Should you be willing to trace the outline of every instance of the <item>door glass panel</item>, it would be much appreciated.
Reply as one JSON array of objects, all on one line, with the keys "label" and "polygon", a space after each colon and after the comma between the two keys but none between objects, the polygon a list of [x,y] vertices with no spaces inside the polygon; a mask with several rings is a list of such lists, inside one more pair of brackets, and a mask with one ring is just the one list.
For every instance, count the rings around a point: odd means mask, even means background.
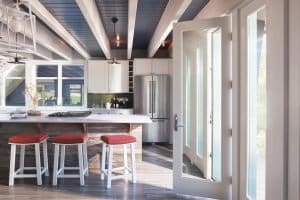
[{"label": "door glass panel", "polygon": [[221,181],[221,94],[221,31],[216,29],[201,31],[188,31],[183,33],[184,44],[183,42],[184,49],[183,54],[185,59],[183,75],[184,81],[184,127],[183,160],[183,175],[188,177],[203,178],[215,181]]},{"label": "door glass panel", "polygon": [[221,140],[222,142],[221,133],[221,99],[222,95],[221,84],[221,30],[216,30],[211,34],[212,42],[212,98],[212,179],[217,181],[221,181]]},{"label": "door glass panel", "polygon": [[197,155],[201,157],[203,157],[203,147],[204,149],[203,142],[204,123],[205,115],[204,104],[205,102],[203,97],[204,97],[205,90],[204,92],[205,84],[205,79],[204,72],[205,74],[204,65],[204,53],[202,48],[197,48],[197,58],[196,56],[197,62],[197,123]]},{"label": "door glass panel", "polygon": [[247,17],[247,47],[248,83],[248,132],[247,147],[248,151],[247,160],[247,194],[250,199],[260,200],[265,198],[265,163],[266,139],[265,141],[266,133],[266,112],[267,108],[266,103],[266,43],[267,39],[266,28],[266,16],[265,7],[254,12]]},{"label": "door glass panel", "polygon": [[188,147],[192,146],[191,145],[191,121],[191,92],[192,94],[191,87],[191,61],[189,56],[186,56],[186,75],[185,81],[186,79],[186,83],[185,94],[186,92],[185,99],[186,104],[185,109],[186,110],[185,117],[186,121],[185,132],[185,145]]}]

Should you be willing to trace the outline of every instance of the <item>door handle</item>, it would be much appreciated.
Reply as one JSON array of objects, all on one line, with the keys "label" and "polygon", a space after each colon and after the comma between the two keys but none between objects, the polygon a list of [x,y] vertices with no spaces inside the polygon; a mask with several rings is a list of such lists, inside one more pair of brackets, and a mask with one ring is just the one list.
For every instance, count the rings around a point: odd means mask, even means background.
[{"label": "door handle", "polygon": [[178,131],[179,126],[180,127],[184,127],[184,125],[179,125],[178,122],[178,116],[179,115],[175,114],[174,119],[174,130],[177,131]]}]

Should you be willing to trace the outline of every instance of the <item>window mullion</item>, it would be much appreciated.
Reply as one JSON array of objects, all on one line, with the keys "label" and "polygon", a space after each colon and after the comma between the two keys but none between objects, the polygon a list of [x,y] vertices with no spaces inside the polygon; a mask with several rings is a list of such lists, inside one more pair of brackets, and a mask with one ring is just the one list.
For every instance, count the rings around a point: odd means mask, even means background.
[{"label": "window mullion", "polygon": [[57,93],[58,97],[57,102],[58,106],[62,106],[62,66],[60,63],[58,66],[58,91],[57,89],[58,93],[58,95]]}]

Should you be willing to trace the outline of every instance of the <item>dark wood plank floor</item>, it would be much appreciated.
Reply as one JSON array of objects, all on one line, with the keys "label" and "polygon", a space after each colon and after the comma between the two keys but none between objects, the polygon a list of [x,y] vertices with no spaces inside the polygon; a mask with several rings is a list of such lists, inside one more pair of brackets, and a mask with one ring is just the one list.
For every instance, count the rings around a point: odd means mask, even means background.
[{"label": "dark wood plank floor", "polygon": [[[0,199],[3,200],[19,199],[24,200],[48,200],[61,199],[65,200],[100,199],[119,199],[140,200],[144,199],[148,200],[161,199],[159,200],[188,199],[204,199],[200,198],[175,194],[172,188],[172,152],[171,150],[154,145],[146,145],[143,149],[143,161],[137,163],[137,183],[133,184],[128,180],[116,180],[112,182],[112,189],[106,189],[105,181],[101,181],[99,175],[99,170],[91,169],[90,174],[86,179],[86,186],[79,186],[79,179],[68,179],[60,180],[58,187],[53,187],[51,184],[51,178],[43,178],[43,186],[35,186],[36,182],[35,179],[16,179],[14,187],[8,187],[8,169],[4,169],[0,170]],[[117,161],[115,164],[119,164]]]}]

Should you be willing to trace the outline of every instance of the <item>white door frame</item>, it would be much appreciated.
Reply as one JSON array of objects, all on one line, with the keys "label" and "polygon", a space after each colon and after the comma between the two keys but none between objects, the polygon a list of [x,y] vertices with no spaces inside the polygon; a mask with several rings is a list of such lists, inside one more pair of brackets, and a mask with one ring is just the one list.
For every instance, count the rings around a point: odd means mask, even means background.
[{"label": "white door frame", "polygon": [[[288,134],[288,95],[288,75],[287,35],[287,19],[288,12],[287,8],[288,0],[265,0],[267,12],[267,29],[268,33],[267,46],[267,88],[268,92],[267,107],[268,111],[267,116],[267,136],[268,140],[266,150],[266,200],[281,199],[288,199],[287,187],[287,162],[288,156],[287,152],[288,146],[287,142]],[[233,199],[238,200],[242,199],[242,194],[244,178],[240,175],[242,167],[240,164],[240,158],[243,156],[239,152],[244,145],[241,141],[240,134],[242,131],[240,126],[242,113],[240,109],[241,97],[240,79],[241,73],[240,68],[241,64],[240,43],[240,9],[253,1],[245,0],[242,4],[232,10],[233,22],[233,159],[233,175]],[[300,185],[299,180],[296,188],[290,189],[294,182],[290,180],[289,189],[292,194],[293,191],[292,197],[298,196],[292,199],[299,199],[299,189]],[[299,149],[298,147],[298,162],[294,163],[293,171],[297,173],[289,175],[299,179]],[[295,144],[300,144],[299,137],[294,135],[295,141],[289,141]],[[299,115],[297,115],[297,119],[293,119],[293,123],[299,123]],[[295,12],[298,12],[299,2],[298,5]],[[290,149],[296,151],[292,146]],[[297,81],[298,88],[300,81]],[[293,117],[297,114],[293,112]],[[295,124],[290,124],[290,126],[295,126]],[[296,133],[299,134],[299,128]],[[298,50],[297,55],[299,61]]]},{"label": "white door frame", "polygon": [[[193,195],[197,195],[202,194],[208,197],[223,199],[231,199],[231,158],[230,154],[231,150],[230,148],[231,126],[231,100],[230,96],[231,84],[231,54],[230,56],[231,47],[230,42],[224,42],[222,49],[222,59],[222,66],[227,66],[222,68],[222,145],[222,182],[213,182],[209,180],[201,179],[191,179],[186,177],[182,177],[182,163],[183,147],[182,143],[183,139],[183,128],[179,128],[179,131],[174,131],[173,136],[174,154],[174,163],[173,168],[174,178],[173,182],[175,191],[181,193],[185,193]],[[182,87],[183,85],[182,81],[183,71],[183,54],[182,49],[183,45],[182,40],[184,31],[196,30],[196,27],[201,28],[212,27],[212,23],[216,27],[222,27],[222,37],[222,41],[227,41],[231,39],[229,33],[231,27],[229,17],[224,17],[220,18],[216,18],[177,23],[174,27],[174,48],[173,95],[173,116],[178,113],[179,123],[183,123],[183,116],[180,114],[183,113],[183,95],[177,91],[184,91]]]}]

